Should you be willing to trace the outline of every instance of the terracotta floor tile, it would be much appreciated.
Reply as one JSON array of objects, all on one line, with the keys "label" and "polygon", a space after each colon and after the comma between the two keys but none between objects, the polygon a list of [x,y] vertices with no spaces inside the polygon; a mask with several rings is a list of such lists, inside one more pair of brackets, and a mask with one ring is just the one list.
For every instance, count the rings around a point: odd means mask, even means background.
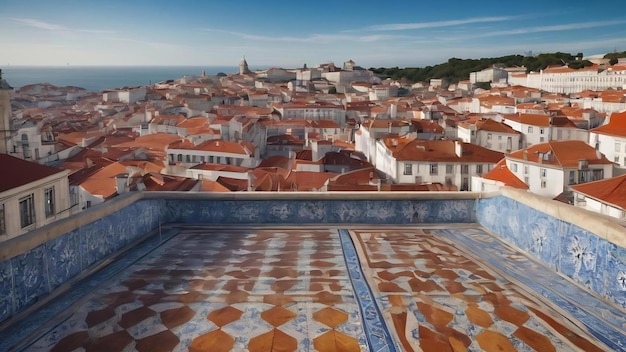
[{"label": "terracotta floor tile", "polygon": [[298,342],[295,338],[285,333],[278,329],[274,329],[266,333],[252,338],[249,343],[248,348],[248,352],[265,352],[269,351],[274,352],[287,352],[296,351]]},{"label": "terracotta floor tile", "polygon": [[313,339],[313,343],[314,347],[317,351],[334,352],[360,352],[361,350],[357,340],[344,334],[334,330],[331,330]]},{"label": "terracotta floor tile", "polygon": [[277,306],[265,311],[261,312],[261,318],[267,322],[274,327],[278,327],[283,324],[295,318],[298,315],[292,311],[279,306]]},{"label": "terracotta floor tile", "polygon": [[501,319],[509,322],[519,327],[523,325],[531,316],[527,313],[519,310],[507,304],[502,305],[496,305],[493,313]]},{"label": "terracotta floor tile", "polygon": [[120,321],[118,323],[119,326],[125,329],[127,329],[148,318],[157,314],[157,313],[147,307],[143,306],[123,314]]},{"label": "terracotta floor tile", "polygon": [[327,307],[313,313],[313,319],[326,325],[332,328],[334,328],[339,325],[345,322],[348,318],[348,314],[344,312],[330,307]]},{"label": "terracotta floor tile", "polygon": [[274,294],[264,295],[263,300],[264,303],[272,304],[278,306],[286,305],[287,304],[293,302],[293,298],[289,297],[280,293],[276,293],[278,294]]},{"label": "terracotta floor tile", "polygon": [[523,326],[515,331],[513,335],[537,351],[541,351],[550,352],[556,351],[556,349],[549,338],[530,329]]},{"label": "terracotta floor tile", "polygon": [[197,313],[187,306],[183,306],[183,307],[166,310],[160,313],[161,323],[169,329],[179,326],[189,321]]},{"label": "terracotta floor tile", "polygon": [[189,347],[189,352],[227,352],[231,351],[234,344],[234,338],[222,331],[223,330],[218,329],[198,337],[193,340]]},{"label": "terracotta floor tile", "polygon": [[60,352],[73,351],[81,347],[85,346],[85,345],[89,339],[89,335],[87,331],[79,331],[66,336],[59,341],[56,345],[52,347],[51,352]]},{"label": "terracotta floor tile", "polygon": [[178,337],[168,330],[166,330],[139,340],[136,343],[135,349],[139,352],[166,352],[173,351],[180,341],[179,341]]},{"label": "terracotta floor tile", "polygon": [[472,323],[482,327],[486,328],[492,325],[493,321],[489,313],[479,308],[477,304],[471,304],[466,308],[465,313],[467,314],[468,318]]},{"label": "terracotta floor tile", "polygon": [[207,319],[211,321],[217,325],[221,327],[237,320],[243,315],[242,311],[229,305],[220,309],[212,311],[208,316]]},{"label": "terracotta floor tile", "polygon": [[107,308],[95,311],[89,312],[85,320],[88,327],[92,327],[112,318],[116,315],[114,308],[107,307]]},{"label": "terracotta floor tile", "polygon": [[124,331],[118,331],[94,341],[89,341],[85,348],[86,352],[119,352],[127,350],[128,346],[132,343],[134,343],[133,339],[127,331],[123,330]]},{"label": "terracotta floor tile", "polygon": [[506,336],[496,332],[488,330],[486,330],[476,335],[476,339],[478,343],[483,350],[487,352],[495,351],[500,352],[515,352],[517,351]]}]

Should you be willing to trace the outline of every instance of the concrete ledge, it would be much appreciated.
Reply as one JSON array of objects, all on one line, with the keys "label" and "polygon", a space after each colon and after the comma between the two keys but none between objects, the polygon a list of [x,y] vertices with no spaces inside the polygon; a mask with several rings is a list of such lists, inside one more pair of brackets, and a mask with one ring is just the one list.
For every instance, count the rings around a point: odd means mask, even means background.
[{"label": "concrete ledge", "polygon": [[478,199],[481,193],[475,192],[241,192],[219,193],[174,192],[143,192],[141,198],[150,199],[156,199],[197,200],[457,200]]},{"label": "concrete ledge", "polygon": [[505,196],[544,213],[558,219],[568,222],[588,231],[607,241],[622,247],[626,248],[626,229],[615,219],[611,217],[576,207],[529,193],[529,192],[511,188],[501,188],[501,194]]}]

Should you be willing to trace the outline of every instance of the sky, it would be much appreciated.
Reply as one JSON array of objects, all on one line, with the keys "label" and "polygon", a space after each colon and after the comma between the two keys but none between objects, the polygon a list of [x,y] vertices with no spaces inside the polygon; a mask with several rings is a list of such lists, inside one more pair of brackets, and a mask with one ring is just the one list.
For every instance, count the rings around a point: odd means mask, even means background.
[{"label": "sky", "polygon": [[188,0],[166,1],[128,0],[87,1],[43,0],[0,0],[0,65],[56,66],[71,65],[143,65],[236,66],[244,55],[251,69],[262,67],[300,68],[305,63],[310,67],[329,62],[340,64],[350,59],[363,67],[422,67],[446,61],[450,58],[475,58],[560,51],[588,56],[626,50],[626,12],[618,9],[616,4],[598,7],[598,3],[578,0],[560,1],[456,1],[365,1],[361,0],[325,1],[296,1],[248,0],[234,1]]}]

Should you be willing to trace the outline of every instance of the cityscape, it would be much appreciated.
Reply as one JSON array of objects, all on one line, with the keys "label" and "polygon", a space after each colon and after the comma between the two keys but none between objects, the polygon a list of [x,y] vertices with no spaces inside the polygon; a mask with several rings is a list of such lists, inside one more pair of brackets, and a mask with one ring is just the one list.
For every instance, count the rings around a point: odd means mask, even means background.
[{"label": "cityscape", "polygon": [[[56,9],[45,21],[37,9],[27,18],[21,4],[11,4],[4,27],[24,36],[24,50],[10,39],[6,44],[15,51],[0,63],[0,165],[6,169],[0,180],[0,351],[591,351],[626,350],[626,53],[619,35],[574,46],[565,32],[623,25],[624,18],[589,19],[571,26],[557,17],[554,25],[545,25],[534,15],[468,15],[414,22],[402,15],[395,20],[384,16],[368,25],[346,18],[343,31],[275,34],[272,24],[253,34],[255,23],[232,28],[220,19],[205,25],[191,13],[187,21],[208,36],[234,37],[208,66],[196,61],[196,49],[190,50],[183,65],[197,71],[161,79],[145,74],[100,89],[47,81],[13,76],[21,66],[58,66],[83,78],[124,76],[129,79],[134,67],[151,66],[150,75],[173,63],[167,53],[188,45],[183,38],[174,47],[165,33],[157,40],[131,39],[102,19],[65,24]],[[408,63],[409,50],[398,49],[398,61],[367,51],[385,43],[392,47],[413,32],[448,40],[485,42],[484,52],[467,50],[469,57],[441,49],[447,57],[425,56]],[[50,46],[50,61],[25,53],[42,44],[34,33],[39,30],[76,44],[63,44],[70,58]],[[500,37],[544,33],[546,41],[522,53],[499,43]],[[103,53],[87,44],[92,36],[129,46]],[[131,48],[146,45],[147,62]],[[230,13],[229,5],[216,5],[215,13]],[[461,32],[490,27],[479,36]],[[276,45],[276,60],[271,61],[270,45]],[[129,50],[114,61],[115,50]],[[527,18],[528,26],[514,27]]]}]

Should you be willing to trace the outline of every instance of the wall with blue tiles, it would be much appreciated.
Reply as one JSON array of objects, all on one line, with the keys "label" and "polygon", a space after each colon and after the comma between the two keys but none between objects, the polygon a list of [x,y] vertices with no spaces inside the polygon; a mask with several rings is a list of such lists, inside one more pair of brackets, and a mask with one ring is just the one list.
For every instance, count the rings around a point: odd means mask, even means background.
[{"label": "wall with blue tiles", "polygon": [[340,200],[292,200],[287,199],[265,200],[177,200],[167,199],[166,218],[185,223],[240,224],[314,224],[318,223],[333,224],[337,223],[368,224],[405,224],[436,223],[475,223],[475,199],[439,200]]},{"label": "wall with blue tiles", "polygon": [[554,270],[564,274],[590,290],[626,309],[626,249],[610,242],[574,224],[564,221],[505,196],[479,199],[476,209],[476,216],[479,223],[493,232],[500,235],[506,242],[513,244],[540,260]]},{"label": "wall with blue tiles", "polygon": [[161,200],[147,199],[138,201],[114,213],[48,241],[26,252],[0,263],[0,323],[35,303],[53,290],[103,259],[118,251],[128,244],[158,227],[161,214],[165,202]]}]

